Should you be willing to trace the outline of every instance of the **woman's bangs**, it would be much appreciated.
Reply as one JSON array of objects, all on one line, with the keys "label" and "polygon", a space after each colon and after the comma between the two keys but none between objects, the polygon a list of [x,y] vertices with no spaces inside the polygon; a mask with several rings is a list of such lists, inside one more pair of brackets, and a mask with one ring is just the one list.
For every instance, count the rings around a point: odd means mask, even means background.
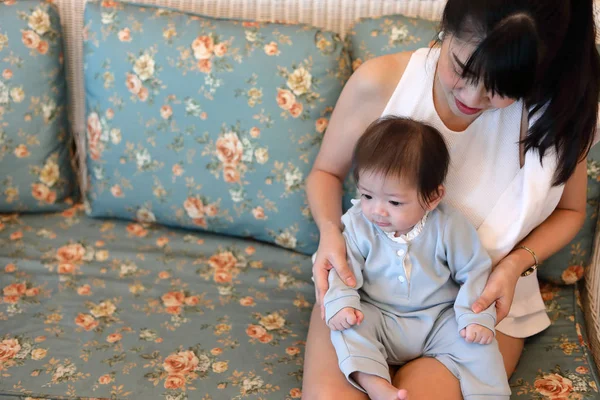
[{"label": "woman's bangs", "polygon": [[516,41],[506,37],[498,38],[489,35],[477,47],[468,60],[462,72],[462,77],[475,84],[482,80],[484,87],[495,95],[517,99],[523,98],[528,96],[535,82],[538,57],[537,42],[521,37]]}]

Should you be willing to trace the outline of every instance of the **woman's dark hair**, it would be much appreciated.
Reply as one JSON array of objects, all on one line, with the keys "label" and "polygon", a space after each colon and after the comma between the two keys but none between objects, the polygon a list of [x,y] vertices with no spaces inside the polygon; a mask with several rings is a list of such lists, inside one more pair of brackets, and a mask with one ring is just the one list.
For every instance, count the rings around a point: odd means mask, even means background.
[{"label": "woman's dark hair", "polygon": [[426,124],[407,118],[387,116],[374,121],[366,130],[356,143],[353,155],[353,171],[355,182],[359,182],[361,172],[367,171],[385,176],[406,179],[416,187],[421,203],[426,205],[439,195],[438,190],[443,183],[447,174],[450,158],[446,143],[438,130]]},{"label": "woman's dark hair", "polygon": [[593,142],[597,120],[598,100],[600,89],[600,58],[595,47],[595,26],[593,14],[593,0],[448,0],[441,20],[441,31],[464,41],[474,43],[475,50],[466,63],[461,76],[477,84],[481,79],[486,89],[503,96],[524,99],[534,122],[523,141],[526,151],[537,148],[541,159],[548,150],[555,150],[558,156],[558,166],[552,184],[557,185],[565,183],[574,171],[578,162],[585,158]]}]

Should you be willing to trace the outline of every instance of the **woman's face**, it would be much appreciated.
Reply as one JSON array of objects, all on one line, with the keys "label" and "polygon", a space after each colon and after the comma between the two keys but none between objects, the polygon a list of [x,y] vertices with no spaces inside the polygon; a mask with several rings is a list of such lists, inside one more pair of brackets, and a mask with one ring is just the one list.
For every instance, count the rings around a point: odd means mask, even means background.
[{"label": "woman's face", "polygon": [[447,102],[450,109],[455,115],[469,119],[474,119],[486,110],[505,108],[514,103],[515,99],[493,94],[483,86],[481,79],[476,86],[467,79],[463,79],[461,75],[464,66],[475,48],[473,44],[461,40],[451,35],[446,35],[443,41],[440,56],[437,67],[437,79],[442,92],[441,94]]}]

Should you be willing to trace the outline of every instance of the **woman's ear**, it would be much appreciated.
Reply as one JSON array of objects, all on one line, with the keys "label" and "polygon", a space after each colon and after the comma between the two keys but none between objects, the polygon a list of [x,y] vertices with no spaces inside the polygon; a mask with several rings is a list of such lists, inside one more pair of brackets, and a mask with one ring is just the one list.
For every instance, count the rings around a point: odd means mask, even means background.
[{"label": "woman's ear", "polygon": [[430,211],[436,208],[443,198],[445,194],[445,187],[441,184],[434,193],[426,208],[429,212]]}]

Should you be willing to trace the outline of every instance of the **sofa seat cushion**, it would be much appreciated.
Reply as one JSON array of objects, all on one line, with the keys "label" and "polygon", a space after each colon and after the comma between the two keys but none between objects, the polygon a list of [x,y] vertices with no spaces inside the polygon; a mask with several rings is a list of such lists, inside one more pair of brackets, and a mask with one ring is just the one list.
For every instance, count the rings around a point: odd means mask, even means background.
[{"label": "sofa seat cushion", "polygon": [[526,340],[524,351],[516,370],[511,378],[512,399],[598,399],[598,370],[594,363],[587,339],[585,324],[578,286],[562,286],[550,283],[541,283],[541,289],[548,313],[552,322],[550,327],[541,333]]},{"label": "sofa seat cushion", "polygon": [[[123,221],[90,219],[79,206],[57,214],[0,216],[0,393],[0,397],[12,395],[59,398],[86,397],[130,399],[243,398],[291,399],[300,397],[304,347],[314,295],[309,257],[267,244],[229,237]],[[598,398],[596,372],[588,354],[581,311],[576,304],[576,287],[543,286],[543,291],[553,323],[549,329],[528,341],[519,366],[511,382],[515,399],[550,398],[560,391],[567,398],[589,399]]]},{"label": "sofa seat cushion", "polygon": [[32,218],[25,216],[4,216],[0,236],[0,278],[3,295],[0,306],[0,399],[2,395],[112,397],[128,399],[183,398],[209,394],[215,398],[253,397],[276,398],[295,397],[300,393],[304,345],[314,290],[310,278],[310,257],[267,244],[221,236],[118,221],[97,220],[86,217],[81,206],[60,213]]}]

